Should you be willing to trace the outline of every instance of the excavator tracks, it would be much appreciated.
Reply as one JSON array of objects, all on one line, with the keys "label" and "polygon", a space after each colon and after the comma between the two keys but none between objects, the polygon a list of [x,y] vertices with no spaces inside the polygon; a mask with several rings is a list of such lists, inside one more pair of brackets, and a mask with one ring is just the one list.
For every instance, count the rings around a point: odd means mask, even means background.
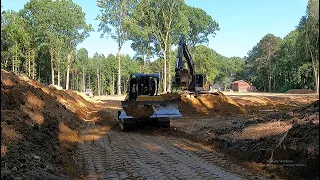
[{"label": "excavator tracks", "polygon": [[[161,135],[150,135],[137,132],[123,132],[114,130],[110,130],[107,134],[98,139],[89,141],[80,142],[78,155],[84,163],[84,167],[88,173],[87,178],[92,180],[99,179],[155,179],[159,180],[163,179],[194,179],[196,180],[203,179],[265,179],[264,178],[250,172],[244,168],[236,165],[224,158],[224,155],[194,143],[185,138],[169,137]],[[84,128],[86,132],[97,125],[88,123]]]}]

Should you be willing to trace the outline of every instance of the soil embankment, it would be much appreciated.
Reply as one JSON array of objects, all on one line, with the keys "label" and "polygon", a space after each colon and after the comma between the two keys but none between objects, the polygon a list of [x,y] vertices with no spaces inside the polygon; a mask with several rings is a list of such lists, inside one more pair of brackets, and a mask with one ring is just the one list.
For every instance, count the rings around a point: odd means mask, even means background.
[{"label": "soil embankment", "polygon": [[77,177],[81,175],[81,170],[76,167],[75,154],[78,142],[85,140],[78,135],[81,124],[94,119],[95,121],[113,119],[112,115],[92,103],[88,102],[71,90],[65,91],[44,85],[23,75],[18,75],[1,70],[1,162],[1,179],[12,179],[16,178],[29,179],[67,179],[70,177]]}]

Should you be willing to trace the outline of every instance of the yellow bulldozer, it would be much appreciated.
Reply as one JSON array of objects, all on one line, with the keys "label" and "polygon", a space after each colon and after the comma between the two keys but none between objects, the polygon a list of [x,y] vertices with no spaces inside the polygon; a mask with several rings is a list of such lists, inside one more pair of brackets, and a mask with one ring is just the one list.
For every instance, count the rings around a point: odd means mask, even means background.
[{"label": "yellow bulldozer", "polygon": [[178,107],[178,101],[174,100],[165,100],[162,95],[158,95],[160,75],[158,74],[141,74],[137,73],[131,75],[128,84],[127,95],[124,101],[121,101],[122,109],[118,113],[118,118],[119,124],[122,130],[126,130],[131,129],[136,127],[137,123],[154,123],[161,127],[167,128],[170,127],[170,118],[176,118],[181,117]]}]

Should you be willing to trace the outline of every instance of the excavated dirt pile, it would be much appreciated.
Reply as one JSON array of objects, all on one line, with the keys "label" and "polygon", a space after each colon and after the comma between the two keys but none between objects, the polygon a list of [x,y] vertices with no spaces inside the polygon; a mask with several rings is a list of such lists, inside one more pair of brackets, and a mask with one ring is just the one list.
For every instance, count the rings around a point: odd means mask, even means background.
[{"label": "excavated dirt pile", "polygon": [[174,99],[179,100],[179,110],[182,114],[182,116],[193,117],[201,118],[202,117],[211,117],[218,114],[221,115],[246,114],[246,110],[230,98],[224,95],[223,93],[219,92],[214,92],[216,93],[206,94],[193,95],[189,96],[188,94],[184,93],[183,94],[177,93],[170,93],[161,95],[166,99],[168,100],[170,99]]},{"label": "excavated dirt pile", "polygon": [[308,105],[288,112],[275,113],[262,118],[254,123],[251,122],[245,125],[243,129],[237,131],[223,136],[216,140],[217,144],[230,152],[246,160],[262,163],[269,167],[275,168],[286,175],[292,178],[303,179],[301,178],[311,179],[315,179],[319,178],[319,100],[318,100]]},{"label": "excavated dirt pile", "polygon": [[289,90],[285,93],[292,94],[313,94],[317,92],[315,90],[307,89],[291,89]]},{"label": "excavated dirt pile", "polygon": [[150,116],[154,114],[154,111],[151,105],[143,106],[143,107],[133,104],[130,105],[126,106],[128,107],[123,107],[124,110],[128,116],[130,116],[141,119],[150,117]]},{"label": "excavated dirt pile", "polygon": [[67,179],[67,177],[80,175],[78,174],[74,159],[74,154],[77,141],[71,138],[70,134],[75,134],[75,137],[83,120],[94,118],[99,120],[106,119],[114,119],[109,113],[94,112],[95,105],[88,102],[74,92],[70,91],[57,90],[56,88],[46,86],[34,80],[31,80],[22,75],[18,75],[1,70],[1,179],[12,179],[17,178],[28,179]]}]

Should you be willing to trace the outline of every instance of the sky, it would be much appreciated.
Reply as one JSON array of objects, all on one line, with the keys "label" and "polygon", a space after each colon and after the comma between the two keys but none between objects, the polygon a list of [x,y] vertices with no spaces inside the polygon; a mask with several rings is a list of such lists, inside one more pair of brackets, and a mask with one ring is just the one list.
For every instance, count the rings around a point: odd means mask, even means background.
[{"label": "sky", "polygon": [[[220,54],[227,57],[231,57],[235,56],[242,57],[246,56],[249,50],[261,40],[264,35],[271,33],[282,38],[283,38],[298,25],[301,17],[305,15],[307,0],[184,0],[187,5],[203,9],[208,14],[218,23],[220,28],[215,37],[210,36],[208,46]],[[86,15],[86,22],[92,25],[95,31],[90,33],[90,36],[78,45],[77,49],[83,48],[87,48],[90,58],[96,52],[105,54],[105,55],[117,53],[117,44],[111,37],[105,38],[100,37],[101,33],[98,30],[99,21],[95,19],[99,13],[99,9],[96,5],[96,0],[74,0],[74,2],[81,6]],[[17,11],[23,8],[24,4],[30,0],[1,0],[2,10],[11,9]],[[130,42],[126,42],[121,52],[123,54],[128,54],[132,57],[135,53],[130,46]]]}]

